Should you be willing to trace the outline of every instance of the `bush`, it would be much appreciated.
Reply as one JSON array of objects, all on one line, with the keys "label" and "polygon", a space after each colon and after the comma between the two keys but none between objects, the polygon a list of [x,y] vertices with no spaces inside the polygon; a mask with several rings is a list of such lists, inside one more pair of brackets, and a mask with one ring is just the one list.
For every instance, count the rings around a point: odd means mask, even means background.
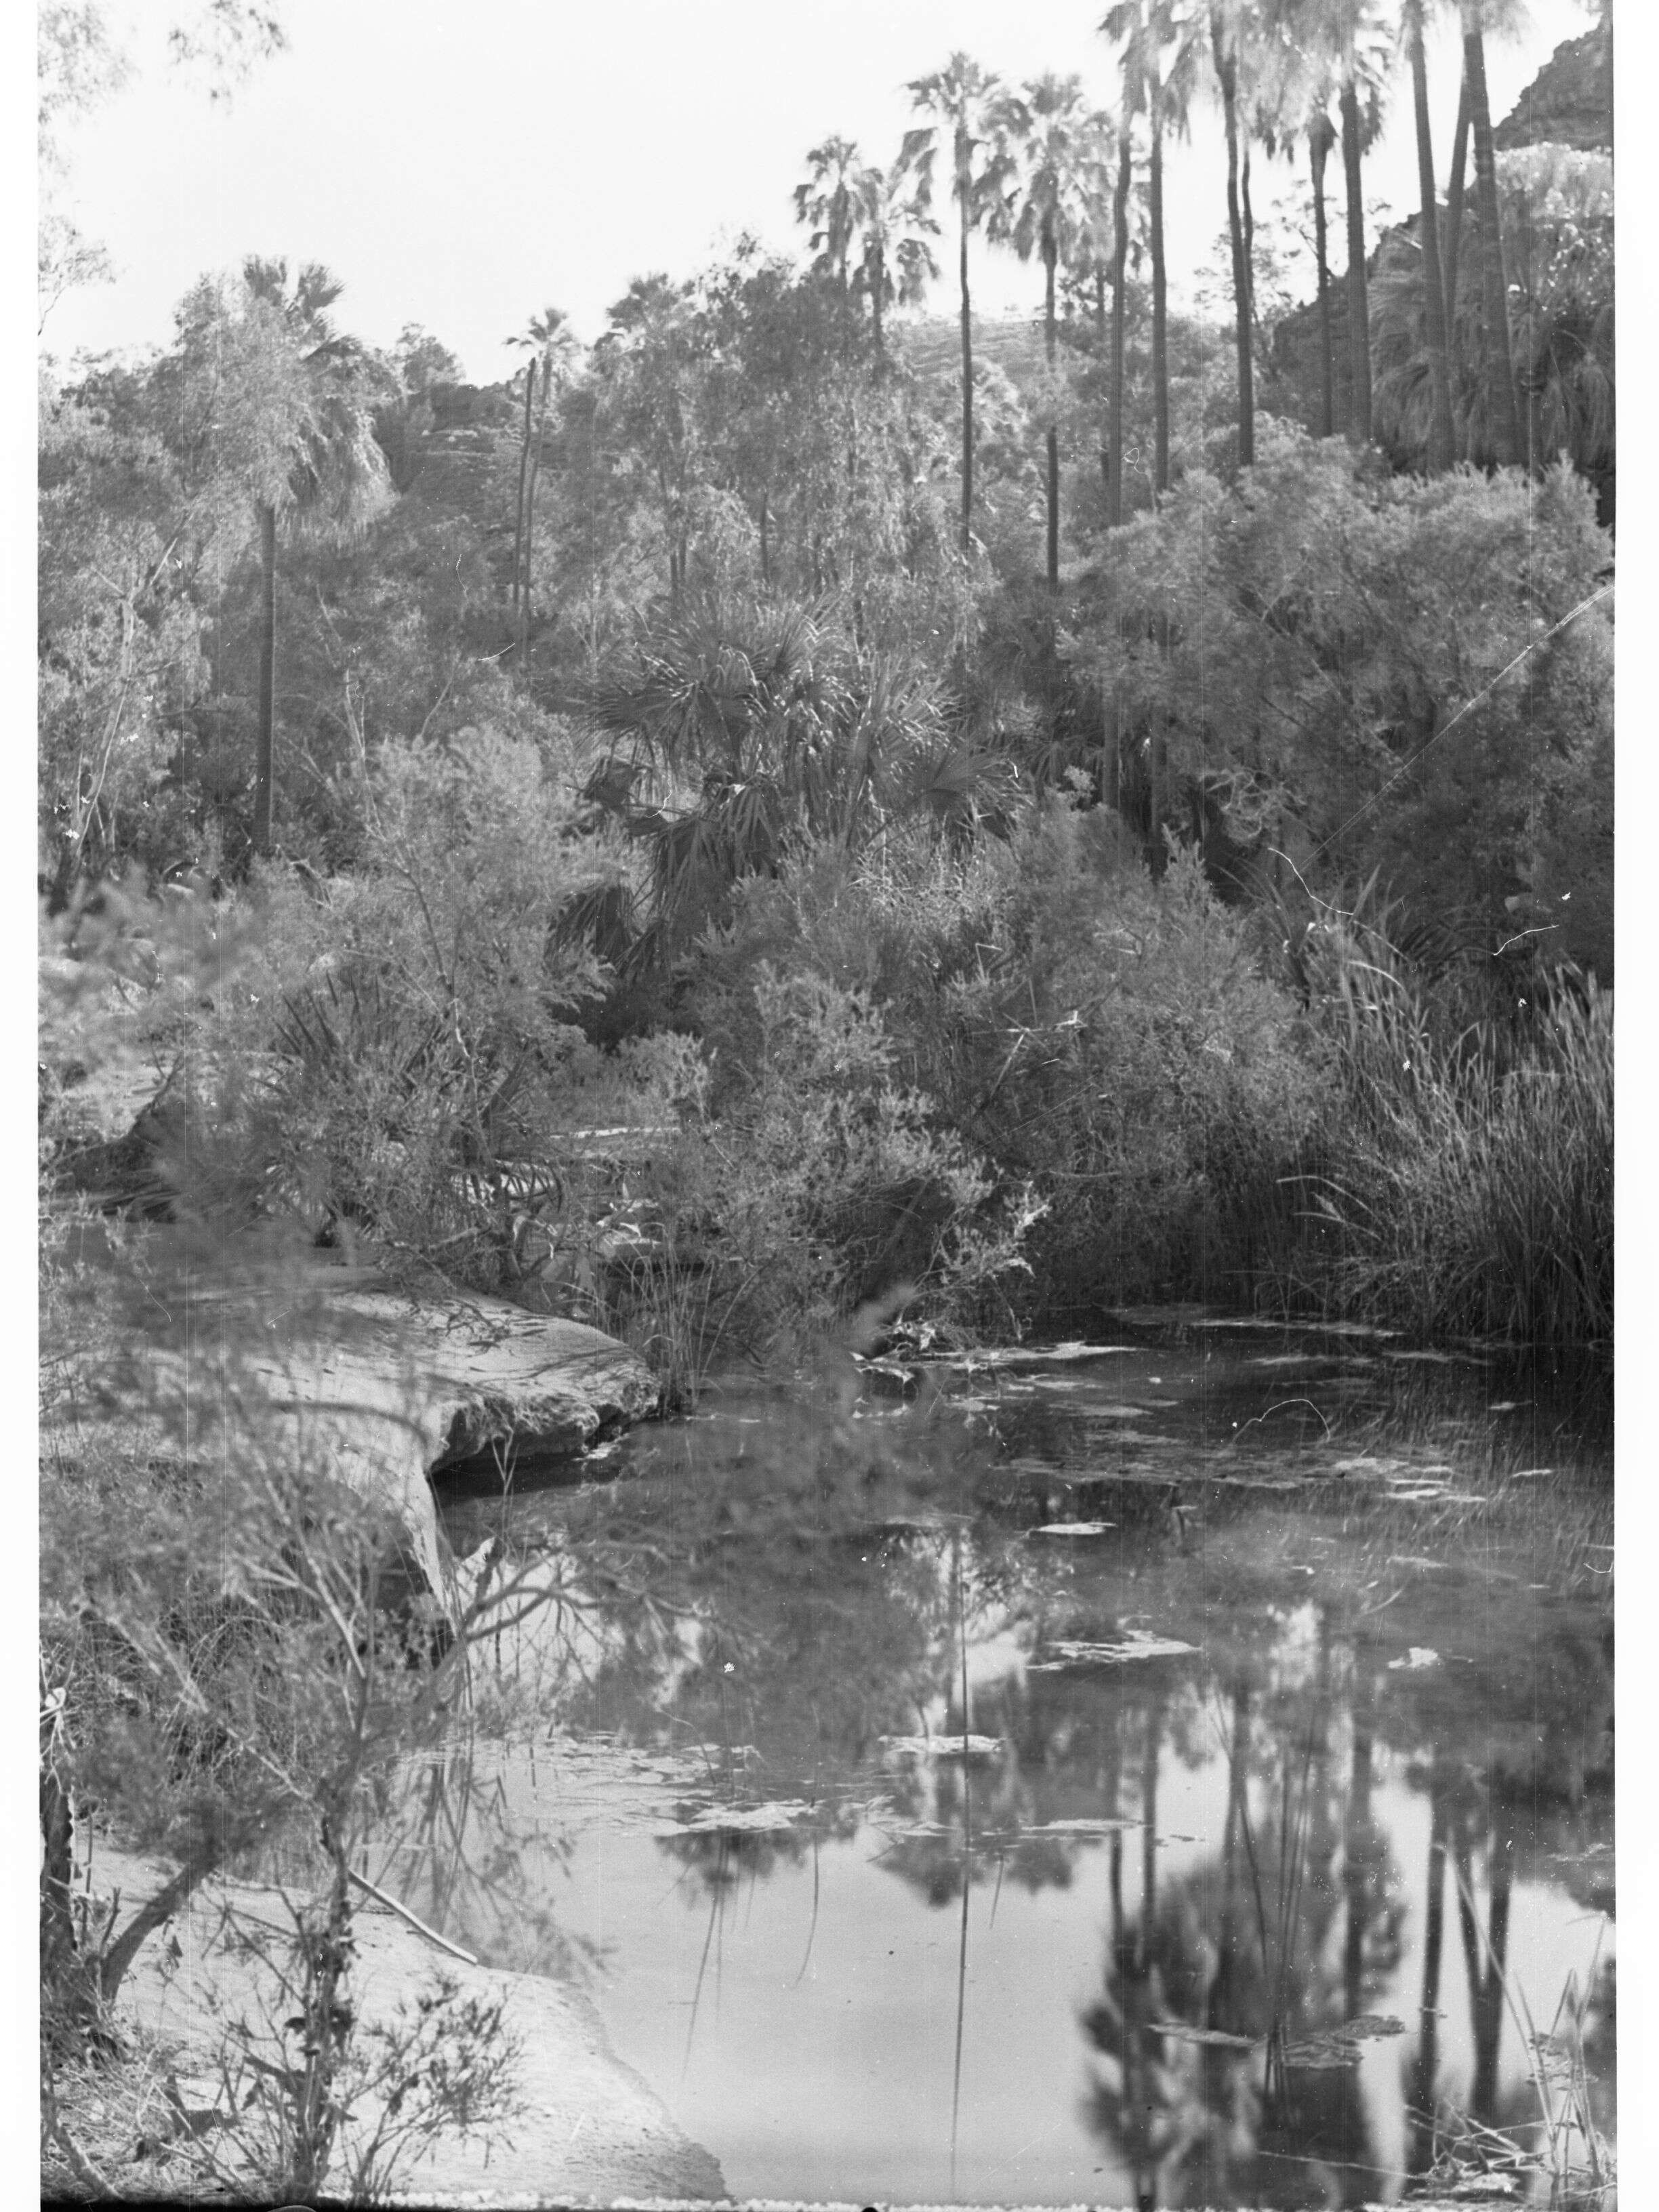
[{"label": "bush", "polygon": [[1010,1192],[1030,1188],[1043,1213],[1024,1243],[1033,1271],[1020,1303],[1030,1319],[1156,1291],[1236,1290],[1247,1285],[1261,1225],[1283,1210],[1277,1183],[1313,1116],[1316,1074],[1288,994],[1261,975],[1246,923],[1218,903],[1194,856],[1178,853],[1158,884],[1124,848],[1115,817],[1056,796],[1036,809],[1007,842],[987,840],[962,860],[921,839],[890,838],[860,860],[824,849],[774,883],[749,889],[733,932],[706,942],[690,1006],[715,1048],[715,1097],[759,1048],[744,987],[765,963],[867,996],[881,1010],[896,1066],[939,1128],[957,1132]]}]

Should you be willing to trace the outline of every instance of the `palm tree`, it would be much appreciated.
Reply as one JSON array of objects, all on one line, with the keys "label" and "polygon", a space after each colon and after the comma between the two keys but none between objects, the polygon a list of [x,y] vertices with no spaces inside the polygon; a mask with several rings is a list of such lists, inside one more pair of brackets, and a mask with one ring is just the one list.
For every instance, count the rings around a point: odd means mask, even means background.
[{"label": "palm tree", "polygon": [[915,110],[934,116],[934,122],[911,129],[903,140],[899,163],[901,173],[915,171],[921,204],[927,206],[935,155],[943,134],[948,131],[951,164],[951,191],[960,217],[959,275],[963,398],[961,542],[964,554],[971,550],[974,451],[971,319],[969,276],[969,241],[971,232],[994,213],[1008,188],[1012,164],[1006,143],[1006,94],[1000,79],[960,51],[951,57],[945,69],[908,83]]},{"label": "palm tree", "polygon": [[337,333],[328,313],[343,288],[321,264],[303,264],[289,293],[286,259],[246,258],[242,273],[245,314],[260,321],[299,377],[294,399],[254,488],[262,570],[261,626],[253,846],[262,856],[271,852],[274,799],[277,543],[279,521],[292,516],[310,527],[339,534],[359,528],[386,496],[386,464],[374,434],[374,381],[368,357],[356,340]]},{"label": "palm tree", "polygon": [[915,184],[898,174],[866,165],[856,171],[852,180],[854,234],[862,241],[862,255],[852,277],[851,292],[854,299],[868,298],[871,304],[873,349],[878,365],[885,361],[883,315],[890,305],[915,305],[924,297],[927,284],[940,274],[927,240],[939,234],[939,226],[919,199]]},{"label": "palm tree", "polygon": [[807,153],[811,175],[794,188],[797,222],[815,226],[809,242],[820,266],[829,270],[843,293],[847,289],[848,255],[855,228],[854,181],[858,164],[858,149],[854,141],[834,135]]},{"label": "palm tree", "polygon": [[1340,86],[1339,107],[1346,192],[1349,340],[1352,390],[1349,435],[1357,444],[1369,443],[1372,434],[1372,394],[1363,191],[1362,157],[1380,135],[1388,57],[1382,20],[1375,0],[1340,0],[1324,21],[1335,58]]},{"label": "palm tree", "polygon": [[1334,426],[1334,385],[1325,179],[1328,155],[1338,139],[1328,110],[1338,88],[1334,57],[1320,39],[1328,16],[1319,0],[1267,0],[1264,20],[1269,60],[1267,79],[1258,93],[1256,125],[1268,152],[1293,155],[1298,133],[1307,141],[1313,210],[1321,341],[1321,436],[1331,437]]},{"label": "palm tree", "polygon": [[1513,20],[1516,9],[1495,0],[1462,0],[1465,98],[1474,147],[1477,205],[1491,414],[1495,455],[1500,467],[1522,461],[1509,319],[1508,292],[1500,222],[1492,131],[1486,85],[1484,46],[1485,22]]},{"label": "palm tree", "polygon": [[1210,0],[1208,21],[1212,60],[1223,109],[1228,160],[1227,200],[1235,303],[1239,425],[1238,456],[1241,467],[1252,465],[1254,459],[1254,401],[1252,344],[1252,285],[1249,253],[1240,198],[1240,80],[1242,66],[1248,64],[1254,21],[1249,0]]},{"label": "palm tree", "polygon": [[[533,508],[550,392],[556,376],[562,381],[574,356],[577,343],[562,310],[550,305],[540,315],[533,316],[525,331],[507,340],[508,345],[532,353],[526,366],[525,410],[519,478],[512,602],[518,617],[519,665],[523,666],[526,645],[530,605]],[[532,401],[539,381],[540,407],[532,448]]]},{"label": "palm tree", "polygon": [[1163,148],[1165,133],[1185,135],[1200,44],[1199,27],[1182,0],[1117,0],[1097,27],[1107,40],[1122,44],[1120,59],[1125,112],[1146,113],[1149,131],[1148,210],[1152,289],[1152,372],[1154,412],[1154,489],[1161,496],[1170,487],[1170,415],[1167,337],[1167,280],[1163,204]]},{"label": "palm tree", "polygon": [[1445,297],[1439,254],[1439,222],[1433,165],[1424,35],[1426,0],[1404,0],[1401,25],[1412,73],[1420,199],[1420,246],[1425,333],[1430,369],[1432,414],[1428,461],[1431,474],[1450,469],[1455,457],[1455,434],[1451,408],[1449,349],[1445,310]]},{"label": "palm tree", "polygon": [[1059,443],[1054,412],[1058,404],[1056,283],[1060,262],[1070,259],[1088,224],[1086,179],[1103,118],[1085,109],[1080,77],[1049,73],[1027,84],[1009,119],[1019,148],[1020,189],[1009,238],[1022,259],[1040,256],[1045,276],[1044,337],[1051,418],[1047,431],[1047,581],[1051,592],[1059,589]]}]

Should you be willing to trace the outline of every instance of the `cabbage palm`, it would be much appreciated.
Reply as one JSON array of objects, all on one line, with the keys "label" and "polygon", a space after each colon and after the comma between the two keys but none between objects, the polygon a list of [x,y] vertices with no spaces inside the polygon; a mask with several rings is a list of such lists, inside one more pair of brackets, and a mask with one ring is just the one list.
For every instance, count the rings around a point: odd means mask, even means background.
[{"label": "cabbage palm", "polygon": [[1208,25],[1212,68],[1222,106],[1227,151],[1227,201],[1236,316],[1236,346],[1238,401],[1238,459],[1242,468],[1254,462],[1254,392],[1252,346],[1252,276],[1249,250],[1240,195],[1242,130],[1241,77],[1249,75],[1256,23],[1250,0],[1209,0]]},{"label": "cabbage palm", "polygon": [[1369,443],[1372,434],[1372,386],[1363,191],[1363,156],[1381,134],[1382,100],[1389,68],[1389,46],[1380,0],[1335,0],[1328,10],[1322,9],[1325,36],[1335,58],[1339,84],[1339,108],[1346,194],[1349,342],[1352,392],[1348,434],[1357,444]]},{"label": "cabbage palm", "polygon": [[1494,452],[1499,465],[1513,465],[1522,459],[1509,324],[1509,291],[1504,264],[1492,124],[1486,84],[1484,44],[1484,27],[1514,21],[1516,10],[1512,0],[1462,0],[1465,98],[1474,143],[1481,277]]},{"label": "cabbage palm", "polygon": [[1422,276],[1424,322],[1429,366],[1431,410],[1428,465],[1431,474],[1450,469],[1455,457],[1455,436],[1451,407],[1450,358],[1439,248],[1439,223],[1432,153],[1424,32],[1427,0],[1404,0],[1401,14],[1401,32],[1412,74],[1420,202],[1419,252]]},{"label": "cabbage palm", "polygon": [[1160,496],[1170,487],[1170,415],[1167,337],[1167,281],[1163,203],[1163,150],[1165,134],[1186,135],[1202,29],[1189,0],[1116,0],[1097,27],[1107,40],[1120,44],[1124,111],[1146,114],[1149,131],[1148,207],[1152,292],[1152,350],[1154,413],[1154,489]]},{"label": "cabbage palm", "polygon": [[[526,646],[530,604],[533,508],[550,393],[556,378],[562,382],[577,353],[576,341],[562,311],[550,305],[541,314],[532,317],[525,331],[507,341],[510,346],[532,353],[526,368],[525,411],[520,466],[512,601],[518,618],[519,661],[522,667]],[[532,445],[532,404],[538,383],[540,387],[540,408]]]},{"label": "cabbage palm", "polygon": [[1020,258],[1041,258],[1045,280],[1044,332],[1050,418],[1047,432],[1047,581],[1051,592],[1059,589],[1059,472],[1056,284],[1059,264],[1070,258],[1089,228],[1089,181],[1097,165],[1104,118],[1085,108],[1080,77],[1048,73],[1026,85],[1010,117],[1019,165],[1018,197],[1008,236]]},{"label": "cabbage palm", "polygon": [[808,152],[810,175],[793,190],[797,222],[814,226],[809,242],[820,266],[827,270],[844,293],[847,289],[849,252],[856,228],[854,179],[858,165],[858,148],[853,140],[834,135]]},{"label": "cabbage palm", "polygon": [[1000,210],[1012,182],[1012,161],[1006,143],[1007,98],[1000,80],[961,51],[952,55],[945,69],[908,83],[914,109],[935,118],[906,133],[898,167],[907,175],[914,172],[921,205],[927,207],[937,153],[948,138],[953,197],[959,219],[959,272],[963,388],[961,545],[964,553],[971,551],[974,452],[971,314],[969,278],[969,234]]},{"label": "cabbage palm", "polygon": [[336,332],[329,312],[343,289],[323,265],[311,262],[301,267],[290,292],[286,260],[248,257],[242,271],[244,321],[263,325],[276,380],[289,393],[285,413],[270,424],[252,490],[259,527],[262,583],[258,744],[252,838],[256,852],[267,855],[271,848],[274,796],[277,543],[279,522],[289,517],[303,527],[335,535],[359,528],[386,495],[386,463],[374,434],[374,379],[368,356],[356,340]]},{"label": "cabbage palm", "polygon": [[874,354],[878,363],[885,361],[883,317],[890,305],[914,306],[923,298],[927,283],[939,277],[939,270],[928,240],[939,234],[939,226],[919,199],[914,182],[898,173],[865,165],[855,172],[852,181],[855,237],[861,241],[862,253],[850,283],[853,298],[870,300]]}]

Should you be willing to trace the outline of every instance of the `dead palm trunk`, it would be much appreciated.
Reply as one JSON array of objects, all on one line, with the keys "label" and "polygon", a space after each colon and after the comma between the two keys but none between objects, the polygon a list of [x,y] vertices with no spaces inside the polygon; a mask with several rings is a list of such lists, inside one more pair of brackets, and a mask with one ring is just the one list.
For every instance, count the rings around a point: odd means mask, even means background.
[{"label": "dead palm trunk", "polygon": [[275,751],[274,721],[276,614],[276,516],[274,504],[266,501],[259,507],[262,579],[258,728],[252,847],[260,856],[268,856],[272,849]]},{"label": "dead palm trunk", "polygon": [[1159,498],[1170,489],[1170,409],[1167,336],[1167,278],[1164,228],[1163,191],[1162,118],[1156,87],[1151,102],[1150,126],[1149,203],[1152,292],[1152,338],[1154,419],[1154,486]]},{"label": "dead palm trunk", "polygon": [[1423,19],[1424,0],[1412,0],[1407,14],[1407,40],[1413,91],[1420,204],[1420,227],[1425,337],[1431,377],[1431,418],[1427,458],[1430,473],[1442,473],[1454,465],[1455,435],[1451,410],[1449,364],[1444,293],[1438,248],[1438,215],[1432,155]]},{"label": "dead palm trunk", "polygon": [[1352,387],[1348,434],[1353,443],[1369,444],[1372,433],[1372,397],[1369,337],[1368,286],[1364,241],[1361,138],[1357,88],[1352,78],[1342,88],[1340,107],[1346,191],[1348,313]]},{"label": "dead palm trunk", "polygon": [[1109,524],[1115,528],[1123,520],[1125,374],[1127,309],[1127,204],[1132,179],[1132,143],[1127,116],[1119,133],[1119,166],[1114,199],[1113,296],[1109,414]]},{"label": "dead palm trunk", "polygon": [[1517,465],[1522,458],[1518,427],[1492,133],[1485,70],[1483,35],[1473,9],[1464,9],[1464,64],[1470,123],[1474,138],[1487,371],[1495,458],[1500,466]]},{"label": "dead palm trunk", "polygon": [[1333,435],[1334,424],[1334,362],[1325,193],[1325,172],[1328,155],[1334,134],[1326,116],[1316,117],[1310,131],[1310,156],[1314,206],[1321,344],[1321,436],[1327,439]]}]

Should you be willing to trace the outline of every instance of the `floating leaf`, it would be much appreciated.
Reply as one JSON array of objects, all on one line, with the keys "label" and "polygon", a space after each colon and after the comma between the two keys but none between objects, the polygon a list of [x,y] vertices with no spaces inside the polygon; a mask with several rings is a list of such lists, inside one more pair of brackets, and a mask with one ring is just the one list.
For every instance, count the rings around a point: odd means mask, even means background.
[{"label": "floating leaf", "polygon": [[1048,1523],[1028,1531],[1029,1535],[1048,1537],[1093,1537],[1101,1535],[1115,1528],[1118,1524],[1098,1521]]},{"label": "floating leaf", "polygon": [[881,1739],[884,1752],[890,1757],[932,1759],[990,1759],[1000,1756],[1003,1747],[1000,1740],[981,1735],[969,1735],[965,1739],[960,1735],[953,1736],[890,1736]]},{"label": "floating leaf", "polygon": [[1437,1668],[1442,1662],[1440,1655],[1434,1650],[1424,1647],[1410,1647],[1407,1656],[1388,1662],[1389,1670],[1420,1671]]},{"label": "floating leaf", "polygon": [[1028,1671],[1055,1671],[1064,1667],[1116,1665],[1161,1657],[1195,1654],[1197,1647],[1178,1639],[1160,1637],[1147,1632],[1131,1631],[1120,1640],[1109,1643],[1054,1640],[1045,1647],[1046,1657],[1028,1662]]},{"label": "floating leaf", "polygon": [[672,1839],[692,1834],[751,1833],[781,1833],[789,1831],[810,1809],[803,1803],[771,1802],[749,1807],[712,1805],[703,1808],[686,1821],[654,1829],[652,1832],[659,1838]]},{"label": "floating leaf", "polygon": [[1149,2031],[1176,2040],[1213,2047],[1249,2051],[1257,2047],[1262,2039],[1189,2025],[1184,2022],[1157,2021],[1148,2024]]}]

